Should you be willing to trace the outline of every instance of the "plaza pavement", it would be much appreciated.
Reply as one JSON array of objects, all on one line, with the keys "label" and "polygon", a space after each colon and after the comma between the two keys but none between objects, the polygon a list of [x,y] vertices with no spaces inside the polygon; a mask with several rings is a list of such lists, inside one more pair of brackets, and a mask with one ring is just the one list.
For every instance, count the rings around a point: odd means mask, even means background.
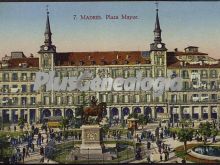
[{"label": "plaza pavement", "polygon": [[[157,146],[155,142],[151,143],[151,148],[148,152],[147,147],[147,141],[143,141],[141,142],[145,144],[144,147],[144,154],[148,153],[148,154],[152,152],[154,155],[154,162],[157,163],[177,163],[175,162],[181,163],[182,159],[175,156],[173,149],[179,146],[183,146],[183,142],[179,142],[178,140],[173,140],[173,138],[164,138],[163,141],[166,144],[170,146],[171,150],[170,154],[169,155],[169,160],[167,161],[160,161],[160,154],[158,151],[158,150]],[[29,164],[29,163],[33,164],[37,164],[41,163],[40,160],[42,157],[40,154],[40,146],[37,147],[36,143],[37,135],[34,135],[34,139],[36,139],[32,142],[35,144],[35,150],[34,152],[30,152],[30,157],[25,157],[24,162],[24,164]],[[38,127],[40,132],[44,138],[44,143],[41,144],[41,146],[45,147],[46,145],[46,134],[43,130],[42,132],[40,125],[34,125]],[[132,163],[146,163],[147,161],[146,155],[144,155],[142,160],[136,160],[129,162]],[[56,164],[58,163],[52,160],[49,160],[49,162],[47,158],[44,159],[44,164]],[[18,146],[22,153],[22,148],[26,146],[27,144],[28,143],[24,143]],[[153,133],[155,129],[153,128],[154,126],[147,127],[149,128],[146,127],[142,129],[147,129],[152,131]],[[220,146],[220,136],[217,136],[216,138],[217,142],[214,144],[219,144]],[[194,140],[190,142],[187,142],[187,144],[195,143],[199,143],[195,140]],[[192,163],[193,162],[185,161],[188,163]],[[141,131],[137,131],[138,134]],[[211,139],[208,139],[208,141],[211,141]],[[23,129],[26,130],[27,130],[27,128]],[[19,163],[23,163],[22,161]]]}]

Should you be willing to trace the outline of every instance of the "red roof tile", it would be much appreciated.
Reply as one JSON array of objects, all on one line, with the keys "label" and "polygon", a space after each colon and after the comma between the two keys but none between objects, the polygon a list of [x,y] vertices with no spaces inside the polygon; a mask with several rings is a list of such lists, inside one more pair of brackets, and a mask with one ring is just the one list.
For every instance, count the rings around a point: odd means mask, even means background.
[{"label": "red roof tile", "polygon": [[10,68],[21,68],[20,64],[25,63],[27,63],[27,68],[33,67],[37,67],[38,69],[39,65],[39,58],[14,58],[16,59],[11,59],[8,61],[9,67]]},{"label": "red roof tile", "polygon": [[128,65],[137,64],[150,64],[150,59],[142,56],[142,52],[140,51],[114,51],[110,52],[73,52],[61,53],[57,53],[56,58],[56,65],[59,66],[66,66],[70,65],[74,66],[85,65],[117,65],[130,64]]}]

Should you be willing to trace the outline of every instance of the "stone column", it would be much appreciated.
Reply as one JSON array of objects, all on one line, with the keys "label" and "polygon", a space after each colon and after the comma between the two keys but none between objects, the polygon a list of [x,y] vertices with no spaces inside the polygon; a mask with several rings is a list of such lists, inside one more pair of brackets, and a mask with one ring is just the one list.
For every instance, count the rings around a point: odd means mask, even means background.
[{"label": "stone column", "polygon": [[119,116],[119,121],[121,121],[121,112],[122,112],[121,108],[118,108],[118,113],[119,111],[118,118]]},{"label": "stone column", "polygon": [[110,120],[110,114],[111,108],[109,108],[111,107],[107,108],[107,116]]},{"label": "stone column", "polygon": [[30,121],[30,109],[27,109],[27,122],[29,125]]},{"label": "stone column", "polygon": [[179,108],[179,119],[181,122],[183,113],[183,108],[181,106],[177,107]]},{"label": "stone column", "polygon": [[18,113],[17,111],[18,115],[18,120],[21,116],[21,109],[18,109]]},{"label": "stone column", "polygon": [[204,108],[200,107],[198,113],[199,111],[198,115],[198,119],[202,119],[203,109]]},{"label": "stone column", "polygon": [[189,112],[191,112],[191,118],[193,118],[193,114],[195,113],[193,108],[192,107],[192,106],[187,107],[189,108]]},{"label": "stone column", "polygon": [[152,118],[155,119],[156,117],[156,112],[155,114],[156,110],[156,107],[153,107],[152,110]]},{"label": "stone column", "polygon": [[64,112],[65,112],[64,108],[62,109],[61,110],[62,115],[64,118]]},{"label": "stone column", "polygon": [[211,106],[208,106],[208,120],[211,120],[211,115],[212,111]]},{"label": "stone column", "polygon": [[9,119],[9,121],[12,121],[12,114],[10,113],[12,113],[10,109],[8,109]]}]

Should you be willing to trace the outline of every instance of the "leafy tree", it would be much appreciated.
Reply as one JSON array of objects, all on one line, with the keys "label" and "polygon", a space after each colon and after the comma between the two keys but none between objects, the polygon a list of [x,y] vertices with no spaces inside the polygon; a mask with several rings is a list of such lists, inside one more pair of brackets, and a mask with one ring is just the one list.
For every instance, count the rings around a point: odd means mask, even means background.
[{"label": "leafy tree", "polygon": [[147,124],[149,120],[148,117],[147,117],[142,114],[138,116],[138,123],[144,125],[146,125]]},{"label": "leafy tree", "polygon": [[193,137],[193,134],[194,130],[190,128],[183,128],[179,130],[177,135],[178,135],[179,140],[184,143],[184,149],[186,152],[187,141],[191,141]]},{"label": "leafy tree", "polygon": [[69,120],[68,119],[63,117],[61,123],[61,127],[64,128],[64,132],[67,127],[69,123]]},{"label": "leafy tree", "polygon": [[211,134],[213,138],[213,142],[214,142],[216,137],[218,133],[218,130],[216,128],[212,128],[211,133]]},{"label": "leafy tree", "polygon": [[201,123],[199,127],[199,133],[202,137],[203,135],[204,144],[206,144],[207,138],[210,137],[212,132],[211,127],[212,127],[210,123],[208,122],[204,123]]},{"label": "leafy tree", "polygon": [[25,122],[24,118],[22,116],[20,119],[19,117],[18,124],[19,125],[21,130],[23,131],[24,126]]},{"label": "leafy tree", "polygon": [[137,119],[138,118],[138,114],[136,113],[131,113],[130,115],[129,113],[128,119],[133,118]]}]

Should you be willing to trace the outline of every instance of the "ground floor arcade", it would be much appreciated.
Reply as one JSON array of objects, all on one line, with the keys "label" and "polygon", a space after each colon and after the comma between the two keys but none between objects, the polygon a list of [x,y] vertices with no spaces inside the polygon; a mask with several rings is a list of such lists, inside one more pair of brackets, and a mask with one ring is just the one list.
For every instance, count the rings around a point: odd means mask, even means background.
[{"label": "ground floor arcade", "polygon": [[[120,105],[116,105],[108,106],[105,115],[109,118],[110,122],[116,122],[114,121],[120,122],[127,119],[130,113],[134,113],[143,114],[143,115],[153,119],[168,119],[176,121],[183,119],[193,119],[195,120],[200,119],[202,120],[207,119],[211,120],[212,119],[217,119],[220,114],[220,105],[216,104],[217,105],[187,105],[183,106],[177,105],[158,105],[138,106],[126,105],[122,106]],[[73,107],[63,108],[65,107],[52,108],[48,107],[42,108],[4,108],[0,109],[0,116],[2,117],[2,121],[5,122],[17,123],[19,118],[23,117],[27,123],[41,121],[43,118],[53,116],[76,116],[76,111],[77,107]]]}]

